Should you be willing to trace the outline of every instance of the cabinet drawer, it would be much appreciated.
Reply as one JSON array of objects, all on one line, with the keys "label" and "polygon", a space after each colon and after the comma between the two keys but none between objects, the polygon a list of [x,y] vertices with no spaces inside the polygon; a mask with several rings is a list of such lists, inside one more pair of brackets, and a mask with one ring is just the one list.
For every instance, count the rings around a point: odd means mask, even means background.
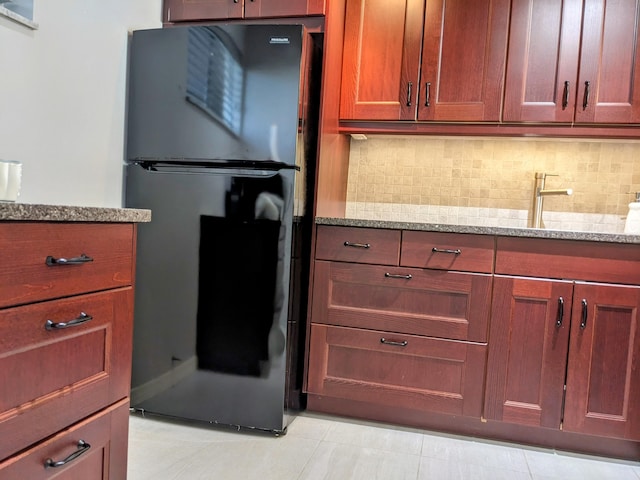
[{"label": "cabinet drawer", "polygon": [[[133,294],[131,286],[122,289],[0,310],[0,384],[2,388],[0,401],[0,460],[38,441],[112,403],[128,396],[130,386]],[[60,329],[46,329],[47,321],[72,323],[83,311],[92,318],[86,322]]]},{"label": "cabinet drawer", "polygon": [[[134,268],[133,258],[134,246],[134,224],[34,223],[0,223],[0,249],[2,256],[0,267],[0,307],[10,306],[128,285],[132,284]],[[48,257],[70,259],[79,258],[83,253],[94,260],[85,263],[48,266],[46,262]]]},{"label": "cabinet drawer", "polygon": [[429,232],[404,231],[402,237],[401,256],[400,265],[405,266],[435,269],[489,273],[493,272],[494,250],[494,238],[491,236]]},{"label": "cabinet drawer", "polygon": [[628,284],[640,284],[640,246],[632,244],[623,244],[545,239],[498,237],[497,244],[495,274],[502,274],[561,279],[584,280]]},{"label": "cabinet drawer", "polygon": [[400,242],[401,232],[397,230],[374,229],[351,227],[318,226],[315,258],[321,260],[332,260],[349,262],[390,265],[398,265],[400,250]]},{"label": "cabinet drawer", "polygon": [[[32,448],[12,458],[0,463],[0,479],[17,479],[40,480],[50,479],[63,480],[93,480],[122,479],[126,478],[126,456],[128,428],[128,403],[123,401],[63,431]],[[56,462],[67,460],[72,453],[84,451],[60,467],[45,467],[45,463],[50,459]],[[88,445],[79,447],[80,439]]]},{"label": "cabinet drawer", "polygon": [[313,324],[311,329],[308,383],[308,393],[368,402],[433,412],[480,417],[486,353],[485,345],[376,331]]},{"label": "cabinet drawer", "polygon": [[416,269],[404,267],[388,267],[317,261],[315,265],[312,313],[313,322],[461,340],[486,341],[490,309],[491,275]]}]

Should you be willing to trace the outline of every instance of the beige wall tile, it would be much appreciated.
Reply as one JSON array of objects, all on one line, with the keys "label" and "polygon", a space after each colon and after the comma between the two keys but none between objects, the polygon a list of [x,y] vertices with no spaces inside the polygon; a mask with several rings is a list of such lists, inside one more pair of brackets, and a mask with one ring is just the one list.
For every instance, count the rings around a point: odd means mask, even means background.
[{"label": "beige wall tile", "polygon": [[416,137],[391,137],[381,136],[362,141],[352,140],[347,198],[348,202],[385,202],[421,205],[442,205],[515,209],[531,209],[536,172],[554,173],[560,176],[547,178],[546,188],[573,188],[574,196],[545,197],[545,211],[626,215],[629,202],[635,198],[629,192],[640,191],[640,141],[596,141],[588,140]]}]

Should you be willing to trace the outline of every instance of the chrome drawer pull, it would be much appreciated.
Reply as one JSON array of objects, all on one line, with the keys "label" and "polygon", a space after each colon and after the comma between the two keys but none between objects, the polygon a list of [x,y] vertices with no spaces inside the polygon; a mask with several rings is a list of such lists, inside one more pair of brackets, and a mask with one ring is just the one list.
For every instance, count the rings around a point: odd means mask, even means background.
[{"label": "chrome drawer pull", "polygon": [[55,330],[68,328],[81,325],[82,324],[93,319],[93,316],[88,315],[84,312],[81,312],[78,317],[74,319],[67,322],[54,322],[51,320],[47,320],[45,324],[46,330]]},{"label": "chrome drawer pull", "polygon": [[380,343],[388,345],[404,347],[408,345],[408,342],[406,341],[398,342],[396,341],[386,340],[384,337],[380,339]]},{"label": "chrome drawer pull", "polygon": [[397,274],[391,274],[387,272],[385,275],[386,278],[407,279],[408,280],[412,279],[412,275],[410,274],[405,275]]},{"label": "chrome drawer pull", "polygon": [[45,468],[49,468],[50,467],[54,468],[61,467],[67,464],[76,459],[88,451],[91,447],[91,445],[82,440],[78,440],[78,449],[63,460],[59,461],[55,461],[50,458],[46,460],[44,464]]},{"label": "chrome drawer pull", "polygon": [[454,250],[450,249],[440,249],[436,247],[433,247],[432,250],[433,253],[444,253],[457,255],[461,254],[461,250],[459,249]]},{"label": "chrome drawer pull", "polygon": [[83,253],[80,257],[68,258],[70,259],[62,258],[56,258],[52,256],[47,256],[45,262],[47,266],[68,265],[75,265],[87,263],[93,261],[93,258],[88,256]]},{"label": "chrome drawer pull", "polygon": [[364,244],[360,243],[353,243],[346,241],[344,242],[344,246],[350,247],[361,248],[369,249],[370,248],[370,244],[368,243]]}]

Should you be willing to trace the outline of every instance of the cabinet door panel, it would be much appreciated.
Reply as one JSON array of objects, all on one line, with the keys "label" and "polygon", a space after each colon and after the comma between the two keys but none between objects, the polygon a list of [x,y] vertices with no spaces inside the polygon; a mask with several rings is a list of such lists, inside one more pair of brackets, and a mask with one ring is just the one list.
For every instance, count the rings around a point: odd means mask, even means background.
[{"label": "cabinet door panel", "polygon": [[426,4],[425,26],[418,112],[418,120],[499,121],[500,111],[507,44],[507,36],[509,17],[509,0],[428,0]]},{"label": "cabinet door panel", "polygon": [[284,17],[293,16],[320,15],[324,14],[324,0],[245,0],[245,18]]},{"label": "cabinet door panel", "polygon": [[[503,120],[508,121],[572,122],[574,117],[582,8],[582,0],[513,0],[506,78]],[[565,97],[565,81],[568,89]]]},{"label": "cabinet door panel", "polygon": [[[578,99],[576,111],[576,122],[617,123],[640,123],[640,50],[638,43],[638,17],[640,7],[637,0],[606,1],[602,0],[586,0],[585,4]],[[589,82],[589,92],[585,92],[587,82]]]},{"label": "cabinet door panel", "polygon": [[243,10],[243,2],[231,0],[164,0],[164,18],[169,22],[226,19],[238,19],[242,18]]},{"label": "cabinet door panel", "polygon": [[[481,412],[483,375],[486,359],[486,346],[467,342],[457,342],[411,335],[395,335],[391,333],[313,324],[311,328],[308,392],[326,396],[372,402],[377,404],[436,412],[479,417]],[[383,339],[394,343],[384,343]]]},{"label": "cabinet door panel", "polygon": [[[563,428],[568,431],[636,440],[640,440],[640,376],[637,371],[640,360],[640,320],[637,315],[640,310],[640,287],[577,283],[575,289],[569,357],[569,367],[567,373],[567,391]],[[582,304],[584,298],[586,305]]]},{"label": "cabinet door panel", "polygon": [[[560,428],[563,391],[567,355],[573,284],[567,282],[496,276],[494,280],[493,306],[490,336],[485,407],[485,418],[520,424],[553,428]],[[559,326],[560,298],[564,303],[564,315]]]},{"label": "cabinet door panel", "polygon": [[422,34],[423,0],[406,0],[398,2],[389,2],[389,0],[348,0],[346,7],[345,30],[340,109],[341,119],[366,120],[415,120],[416,113],[415,102],[419,69],[419,60]]}]

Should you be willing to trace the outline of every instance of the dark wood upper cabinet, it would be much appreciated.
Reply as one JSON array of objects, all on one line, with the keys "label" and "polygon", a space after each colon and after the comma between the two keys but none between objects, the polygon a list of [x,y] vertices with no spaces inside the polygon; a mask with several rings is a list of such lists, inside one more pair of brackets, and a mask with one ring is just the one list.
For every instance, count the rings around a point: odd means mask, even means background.
[{"label": "dark wood upper cabinet", "polygon": [[415,105],[418,82],[424,0],[408,0],[392,2],[388,0],[348,0],[346,7],[345,28],[340,109],[340,117],[344,119],[389,120],[415,120],[416,110]]},{"label": "dark wood upper cabinet", "polygon": [[638,0],[585,0],[582,42],[575,123],[640,123],[640,46],[638,42],[638,22],[640,7]]},{"label": "dark wood upper cabinet", "polygon": [[324,15],[325,0],[164,0],[164,21],[169,22],[238,19],[247,18],[270,18],[315,15]]},{"label": "dark wood upper cabinet", "polygon": [[356,0],[347,2],[340,116],[346,120],[422,120],[499,121],[506,51],[509,10],[509,0],[478,0],[471,2],[455,0],[408,0],[393,3],[386,0]]},{"label": "dark wood upper cabinet", "polygon": [[456,0],[427,0],[421,65],[420,88],[418,103],[418,120],[499,121],[503,88],[510,0],[476,0],[472,2]]},{"label": "dark wood upper cabinet", "polygon": [[513,0],[506,78],[503,121],[513,121],[582,123],[640,123],[640,51],[638,47],[637,22],[639,7],[637,0]]}]

